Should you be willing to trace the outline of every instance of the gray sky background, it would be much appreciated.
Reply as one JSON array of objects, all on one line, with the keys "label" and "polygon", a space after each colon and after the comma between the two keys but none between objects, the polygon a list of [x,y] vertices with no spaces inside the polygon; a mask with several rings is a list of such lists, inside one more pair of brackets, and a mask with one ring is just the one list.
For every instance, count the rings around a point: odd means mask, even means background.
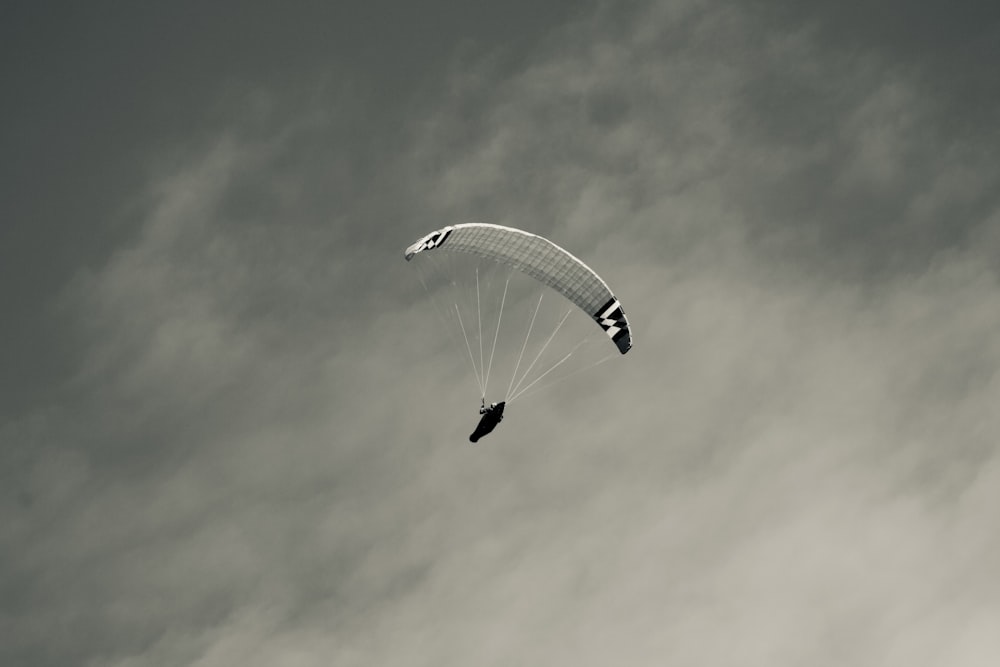
[{"label": "gray sky background", "polygon": [[[1000,12],[981,3],[673,2],[621,3],[245,3],[139,8],[112,3],[5,3],[0,18],[0,293],[4,306],[0,363],[0,664],[130,667],[256,665],[773,665],[992,666],[1000,662],[1000,541],[996,530],[1000,493],[1000,129]],[[447,347],[402,251],[415,237],[465,220],[510,224],[545,235],[594,265],[622,298],[636,331],[636,348],[599,371],[516,405],[497,432],[474,447],[467,442],[478,399],[459,357]]]}]

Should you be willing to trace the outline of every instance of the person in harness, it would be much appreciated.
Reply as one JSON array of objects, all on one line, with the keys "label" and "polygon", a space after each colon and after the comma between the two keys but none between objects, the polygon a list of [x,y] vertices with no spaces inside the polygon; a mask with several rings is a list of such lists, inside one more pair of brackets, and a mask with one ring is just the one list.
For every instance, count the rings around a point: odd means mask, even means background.
[{"label": "person in harness", "polygon": [[474,432],[469,437],[470,442],[476,443],[482,437],[492,432],[502,419],[505,405],[505,401],[492,403],[488,406],[485,405],[485,400],[483,399],[482,404],[479,410],[481,417],[479,422]]}]

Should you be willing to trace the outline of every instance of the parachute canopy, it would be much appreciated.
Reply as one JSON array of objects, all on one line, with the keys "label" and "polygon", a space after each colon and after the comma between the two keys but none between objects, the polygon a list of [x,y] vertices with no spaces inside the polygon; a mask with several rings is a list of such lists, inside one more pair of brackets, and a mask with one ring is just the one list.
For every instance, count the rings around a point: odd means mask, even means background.
[{"label": "parachute canopy", "polygon": [[406,249],[405,256],[408,262],[418,253],[439,250],[472,254],[505,264],[553,288],[595,320],[612,340],[623,355],[632,347],[631,329],[620,303],[608,286],[592,269],[567,251],[543,237],[510,227],[483,223],[468,223],[444,227],[421,238]]}]

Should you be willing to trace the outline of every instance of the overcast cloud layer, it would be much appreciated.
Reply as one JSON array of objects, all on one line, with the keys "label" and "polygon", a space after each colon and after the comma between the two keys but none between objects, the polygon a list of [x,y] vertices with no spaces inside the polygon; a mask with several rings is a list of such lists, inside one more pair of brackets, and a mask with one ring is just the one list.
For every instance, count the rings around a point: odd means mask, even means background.
[{"label": "overcast cloud layer", "polygon": [[[0,664],[35,666],[667,665],[973,667],[999,664],[1000,332],[1000,12],[951,3],[917,9],[910,3],[677,2],[614,4],[428,4],[425,11],[379,2],[355,12],[308,3],[217,11],[9,5],[2,23],[2,291],[5,307],[0,396]],[[474,447],[467,442],[478,400],[461,359],[447,345],[401,251],[417,237],[440,226],[471,220],[513,225],[547,236],[597,268],[621,296],[637,334],[633,351],[577,382],[561,384],[511,408],[501,428]]]}]

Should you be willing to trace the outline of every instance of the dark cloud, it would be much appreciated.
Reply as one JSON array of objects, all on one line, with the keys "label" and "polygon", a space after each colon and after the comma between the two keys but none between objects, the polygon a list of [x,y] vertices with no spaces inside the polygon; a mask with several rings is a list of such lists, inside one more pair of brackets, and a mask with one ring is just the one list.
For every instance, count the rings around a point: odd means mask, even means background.
[{"label": "dark cloud", "polygon": [[[298,117],[304,108],[347,107],[340,129],[317,139],[325,144],[322,171],[328,170],[331,145],[351,165],[338,204],[341,209],[372,184],[373,177],[390,158],[411,111],[432,104],[458,48],[473,54],[503,54],[507,68],[527,57],[550,28],[583,8],[579,4],[479,3],[440,1],[409,7],[387,2],[335,4],[303,1],[293,11],[276,13],[264,3],[219,4],[209,8],[197,3],[173,3],[169,7],[121,8],[105,2],[81,7],[57,7],[50,3],[14,3],[6,5],[0,33],[0,76],[4,83],[0,137],[5,225],[0,230],[0,285],[10,324],[3,329],[2,365],[19,378],[16,391],[4,384],[0,413],[13,414],[46,394],[74,362],[75,350],[47,331],[65,326],[57,313],[37,308],[38,301],[48,301],[81,268],[100,266],[114,247],[137,232],[133,198],[159,164],[184,161],[239,123],[243,132],[270,135],[280,118]],[[310,173],[305,166],[310,150],[294,152],[298,178]]]}]

